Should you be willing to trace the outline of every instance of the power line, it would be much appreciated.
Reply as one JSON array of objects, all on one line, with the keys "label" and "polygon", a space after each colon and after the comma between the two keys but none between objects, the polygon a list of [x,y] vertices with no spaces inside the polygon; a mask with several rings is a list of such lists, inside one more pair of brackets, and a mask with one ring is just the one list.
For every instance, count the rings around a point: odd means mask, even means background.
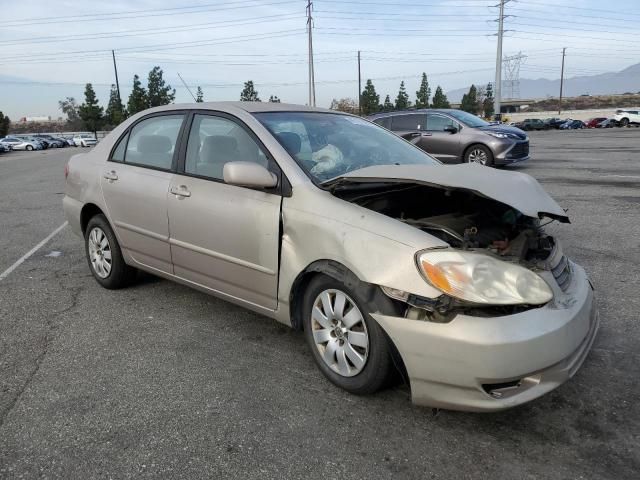
[{"label": "power line", "polygon": [[97,32],[93,33],[42,37],[36,37],[17,39],[4,40],[0,41],[0,45],[4,46],[43,43],[70,41],[79,40],[106,39],[137,36],[141,36],[180,32],[185,31],[192,31],[217,27],[221,28],[262,23],[271,23],[278,18],[282,20],[295,20],[301,17],[299,13],[291,13],[266,16],[254,17],[242,20],[234,20],[184,25],[172,27],[168,27],[165,29],[155,27],[155,28],[105,32]]},{"label": "power line", "polygon": [[226,11],[231,10],[243,9],[255,7],[263,7],[299,3],[294,0],[282,0],[277,2],[263,3],[256,4],[255,0],[246,0],[241,3],[254,2],[252,5],[241,5],[225,7],[207,8],[201,10],[177,13],[173,11],[162,13],[156,13],[167,9],[162,9],[146,10],[147,13],[138,15],[116,14],[122,16],[117,16],[105,18],[87,18],[80,20],[69,19],[69,17],[59,17],[55,20],[50,18],[45,21],[18,23],[3,23],[3,27],[20,27],[36,25],[67,23],[79,23],[99,21],[122,20],[153,17],[170,16],[194,14],[206,12]]}]

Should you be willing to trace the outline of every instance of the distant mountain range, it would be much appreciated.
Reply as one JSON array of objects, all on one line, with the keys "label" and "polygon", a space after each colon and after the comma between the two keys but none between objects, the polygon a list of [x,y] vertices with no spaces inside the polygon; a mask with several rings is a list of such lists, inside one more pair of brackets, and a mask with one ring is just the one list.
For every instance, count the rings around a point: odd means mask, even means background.
[{"label": "distant mountain range", "polygon": [[[563,89],[563,96],[570,97],[586,94],[595,95],[618,94],[630,92],[635,93],[640,91],[640,62],[617,72],[606,73],[590,76],[581,76],[565,78]],[[550,96],[555,97],[559,95],[560,79],[552,80],[543,78],[535,79],[528,79],[520,78],[520,99],[540,99]],[[462,95],[468,92],[468,87],[446,92],[449,101],[456,103],[460,102]],[[503,99],[507,96],[508,92],[503,92]]]}]

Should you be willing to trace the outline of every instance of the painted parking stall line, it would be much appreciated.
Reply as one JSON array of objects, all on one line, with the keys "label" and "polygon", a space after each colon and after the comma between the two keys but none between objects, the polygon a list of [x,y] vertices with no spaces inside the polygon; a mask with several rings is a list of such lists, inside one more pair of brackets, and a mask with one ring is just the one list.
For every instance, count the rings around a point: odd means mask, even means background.
[{"label": "painted parking stall line", "polygon": [[30,257],[34,254],[69,224],[65,221],[64,223],[57,228],[52,232],[45,238],[19,259],[12,265],[7,269],[4,272],[0,273],[0,282],[4,279],[23,263]]}]

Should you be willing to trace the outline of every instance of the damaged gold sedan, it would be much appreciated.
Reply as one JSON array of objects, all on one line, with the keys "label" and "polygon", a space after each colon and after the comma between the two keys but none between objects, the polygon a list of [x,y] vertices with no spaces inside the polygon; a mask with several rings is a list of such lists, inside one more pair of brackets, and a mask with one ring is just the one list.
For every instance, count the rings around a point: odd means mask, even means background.
[{"label": "damaged gold sedan", "polygon": [[64,210],[73,230],[84,238],[89,267],[97,281],[107,289],[128,286],[139,269],[210,293],[304,331],[319,370],[334,384],[356,394],[374,393],[398,370],[409,380],[413,402],[419,405],[473,411],[497,411],[527,402],[559,386],[575,373],[587,355],[598,328],[593,289],[583,269],[566,258],[557,240],[545,233],[540,220],[568,222],[566,214],[532,177],[470,164],[445,166],[408,142],[374,124],[357,117],[326,110],[274,103],[227,102],[164,106],[142,112],[124,122],[90,152],[72,157],[68,165]]}]

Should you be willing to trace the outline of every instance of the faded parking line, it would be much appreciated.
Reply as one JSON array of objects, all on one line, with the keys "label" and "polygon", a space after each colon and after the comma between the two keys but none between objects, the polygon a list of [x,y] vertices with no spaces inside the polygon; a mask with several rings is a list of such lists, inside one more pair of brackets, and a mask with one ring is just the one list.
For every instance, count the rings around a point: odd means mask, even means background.
[{"label": "faded parking line", "polygon": [[10,274],[25,261],[31,256],[35,253],[57,234],[69,224],[65,221],[64,223],[57,228],[51,233],[28,252],[19,259],[12,265],[10,267],[0,274],[0,282],[4,279]]}]

